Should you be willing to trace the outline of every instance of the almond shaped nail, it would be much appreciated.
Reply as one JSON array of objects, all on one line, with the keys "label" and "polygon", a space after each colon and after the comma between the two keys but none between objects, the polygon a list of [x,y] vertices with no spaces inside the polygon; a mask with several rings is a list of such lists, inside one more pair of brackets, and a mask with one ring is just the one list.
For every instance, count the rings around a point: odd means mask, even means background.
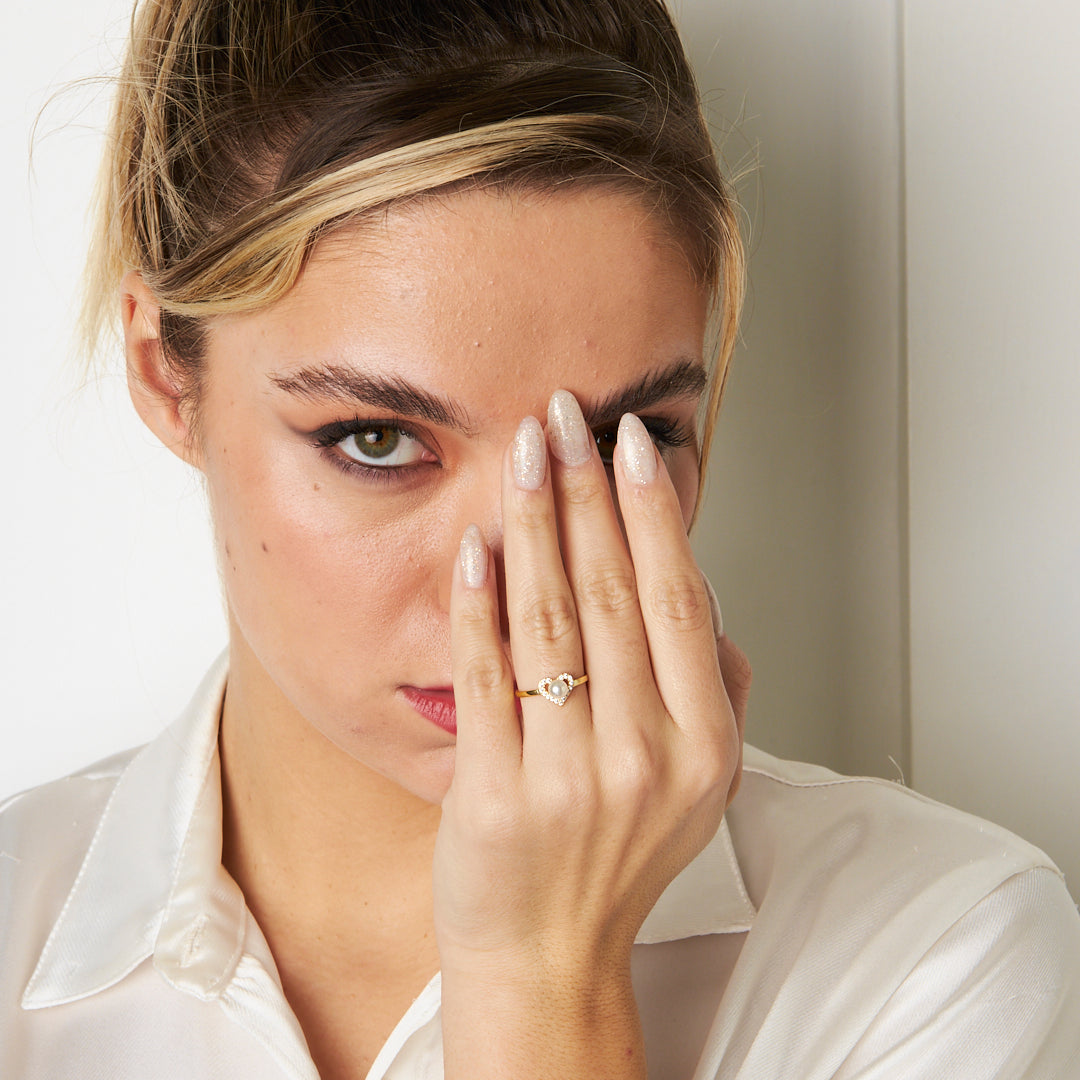
[{"label": "almond shaped nail", "polygon": [[592,435],[586,424],[579,404],[572,393],[559,389],[551,396],[548,408],[548,434],[552,451],[559,461],[568,466],[578,466],[589,462],[592,451]]},{"label": "almond shaped nail", "polygon": [[470,524],[465,531],[461,540],[459,555],[463,580],[468,587],[476,589],[483,587],[486,580],[488,565],[488,553],[481,530],[474,524]]},{"label": "almond shaped nail", "polygon": [[513,442],[512,453],[513,472],[516,485],[523,490],[537,490],[542,486],[546,473],[546,442],[543,430],[538,420],[530,415],[521,421]]},{"label": "almond shaped nail", "polygon": [[636,483],[643,485],[653,482],[657,475],[657,464],[655,447],[649,433],[638,417],[631,413],[622,415],[618,429],[616,451],[620,457],[627,476]]}]

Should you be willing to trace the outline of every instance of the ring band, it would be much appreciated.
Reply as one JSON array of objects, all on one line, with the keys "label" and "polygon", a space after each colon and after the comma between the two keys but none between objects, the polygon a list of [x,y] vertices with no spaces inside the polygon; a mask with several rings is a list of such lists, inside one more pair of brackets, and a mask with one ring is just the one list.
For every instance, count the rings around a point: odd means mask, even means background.
[{"label": "ring band", "polygon": [[519,698],[534,696],[540,696],[560,707],[566,703],[572,691],[575,687],[588,681],[588,674],[575,678],[568,672],[564,672],[555,677],[546,677],[541,679],[536,689],[530,690],[523,690],[515,689],[515,695]]}]

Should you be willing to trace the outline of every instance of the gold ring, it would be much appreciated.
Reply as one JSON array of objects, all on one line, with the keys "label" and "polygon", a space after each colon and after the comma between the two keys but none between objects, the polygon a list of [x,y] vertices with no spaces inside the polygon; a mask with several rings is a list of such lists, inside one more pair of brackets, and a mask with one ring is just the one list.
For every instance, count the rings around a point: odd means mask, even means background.
[{"label": "gold ring", "polygon": [[536,689],[532,690],[524,690],[515,689],[515,695],[519,698],[534,696],[540,696],[560,707],[566,703],[572,691],[575,687],[588,681],[588,674],[575,678],[569,673],[565,672],[555,677],[546,677],[541,679]]}]

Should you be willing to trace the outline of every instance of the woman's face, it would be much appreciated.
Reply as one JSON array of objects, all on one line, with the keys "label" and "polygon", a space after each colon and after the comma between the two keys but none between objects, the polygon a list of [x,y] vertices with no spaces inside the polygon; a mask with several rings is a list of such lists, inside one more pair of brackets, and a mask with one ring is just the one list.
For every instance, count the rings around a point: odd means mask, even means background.
[{"label": "woman's face", "polygon": [[270,695],[297,724],[310,724],[344,752],[430,802],[441,801],[453,772],[453,749],[448,604],[453,566],[466,525],[478,524],[501,565],[501,458],[521,419],[530,413],[545,422],[548,398],[559,387],[573,392],[600,435],[613,434],[622,411],[635,411],[657,435],[689,523],[698,480],[694,423],[700,392],[707,302],[683,255],[632,197],[595,188],[546,197],[468,192],[418,202],[322,242],[290,294],[266,310],[215,320],[210,337],[200,420],[199,457],[207,481],[232,627],[234,672],[260,682],[259,699]]}]

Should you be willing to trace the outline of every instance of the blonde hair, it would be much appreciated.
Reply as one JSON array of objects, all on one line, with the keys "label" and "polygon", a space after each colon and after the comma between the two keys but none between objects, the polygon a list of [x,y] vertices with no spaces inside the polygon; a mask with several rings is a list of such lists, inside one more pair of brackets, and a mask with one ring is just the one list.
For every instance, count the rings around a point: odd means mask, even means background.
[{"label": "blonde hair", "polygon": [[96,222],[86,273],[80,336],[92,354],[115,318],[116,289],[125,272],[138,270],[160,305],[163,350],[196,401],[207,317],[270,305],[292,287],[320,236],[390,205],[463,183],[486,182],[544,189],[569,182],[603,183],[642,193],[679,238],[701,283],[717,297],[717,343],[700,442],[702,482],[737,330],[743,295],[744,257],[734,197],[717,166],[691,73],[673,25],[660,0],[437,0],[423,17],[388,11],[385,0],[279,0],[145,0],[135,8],[96,197]]}]

